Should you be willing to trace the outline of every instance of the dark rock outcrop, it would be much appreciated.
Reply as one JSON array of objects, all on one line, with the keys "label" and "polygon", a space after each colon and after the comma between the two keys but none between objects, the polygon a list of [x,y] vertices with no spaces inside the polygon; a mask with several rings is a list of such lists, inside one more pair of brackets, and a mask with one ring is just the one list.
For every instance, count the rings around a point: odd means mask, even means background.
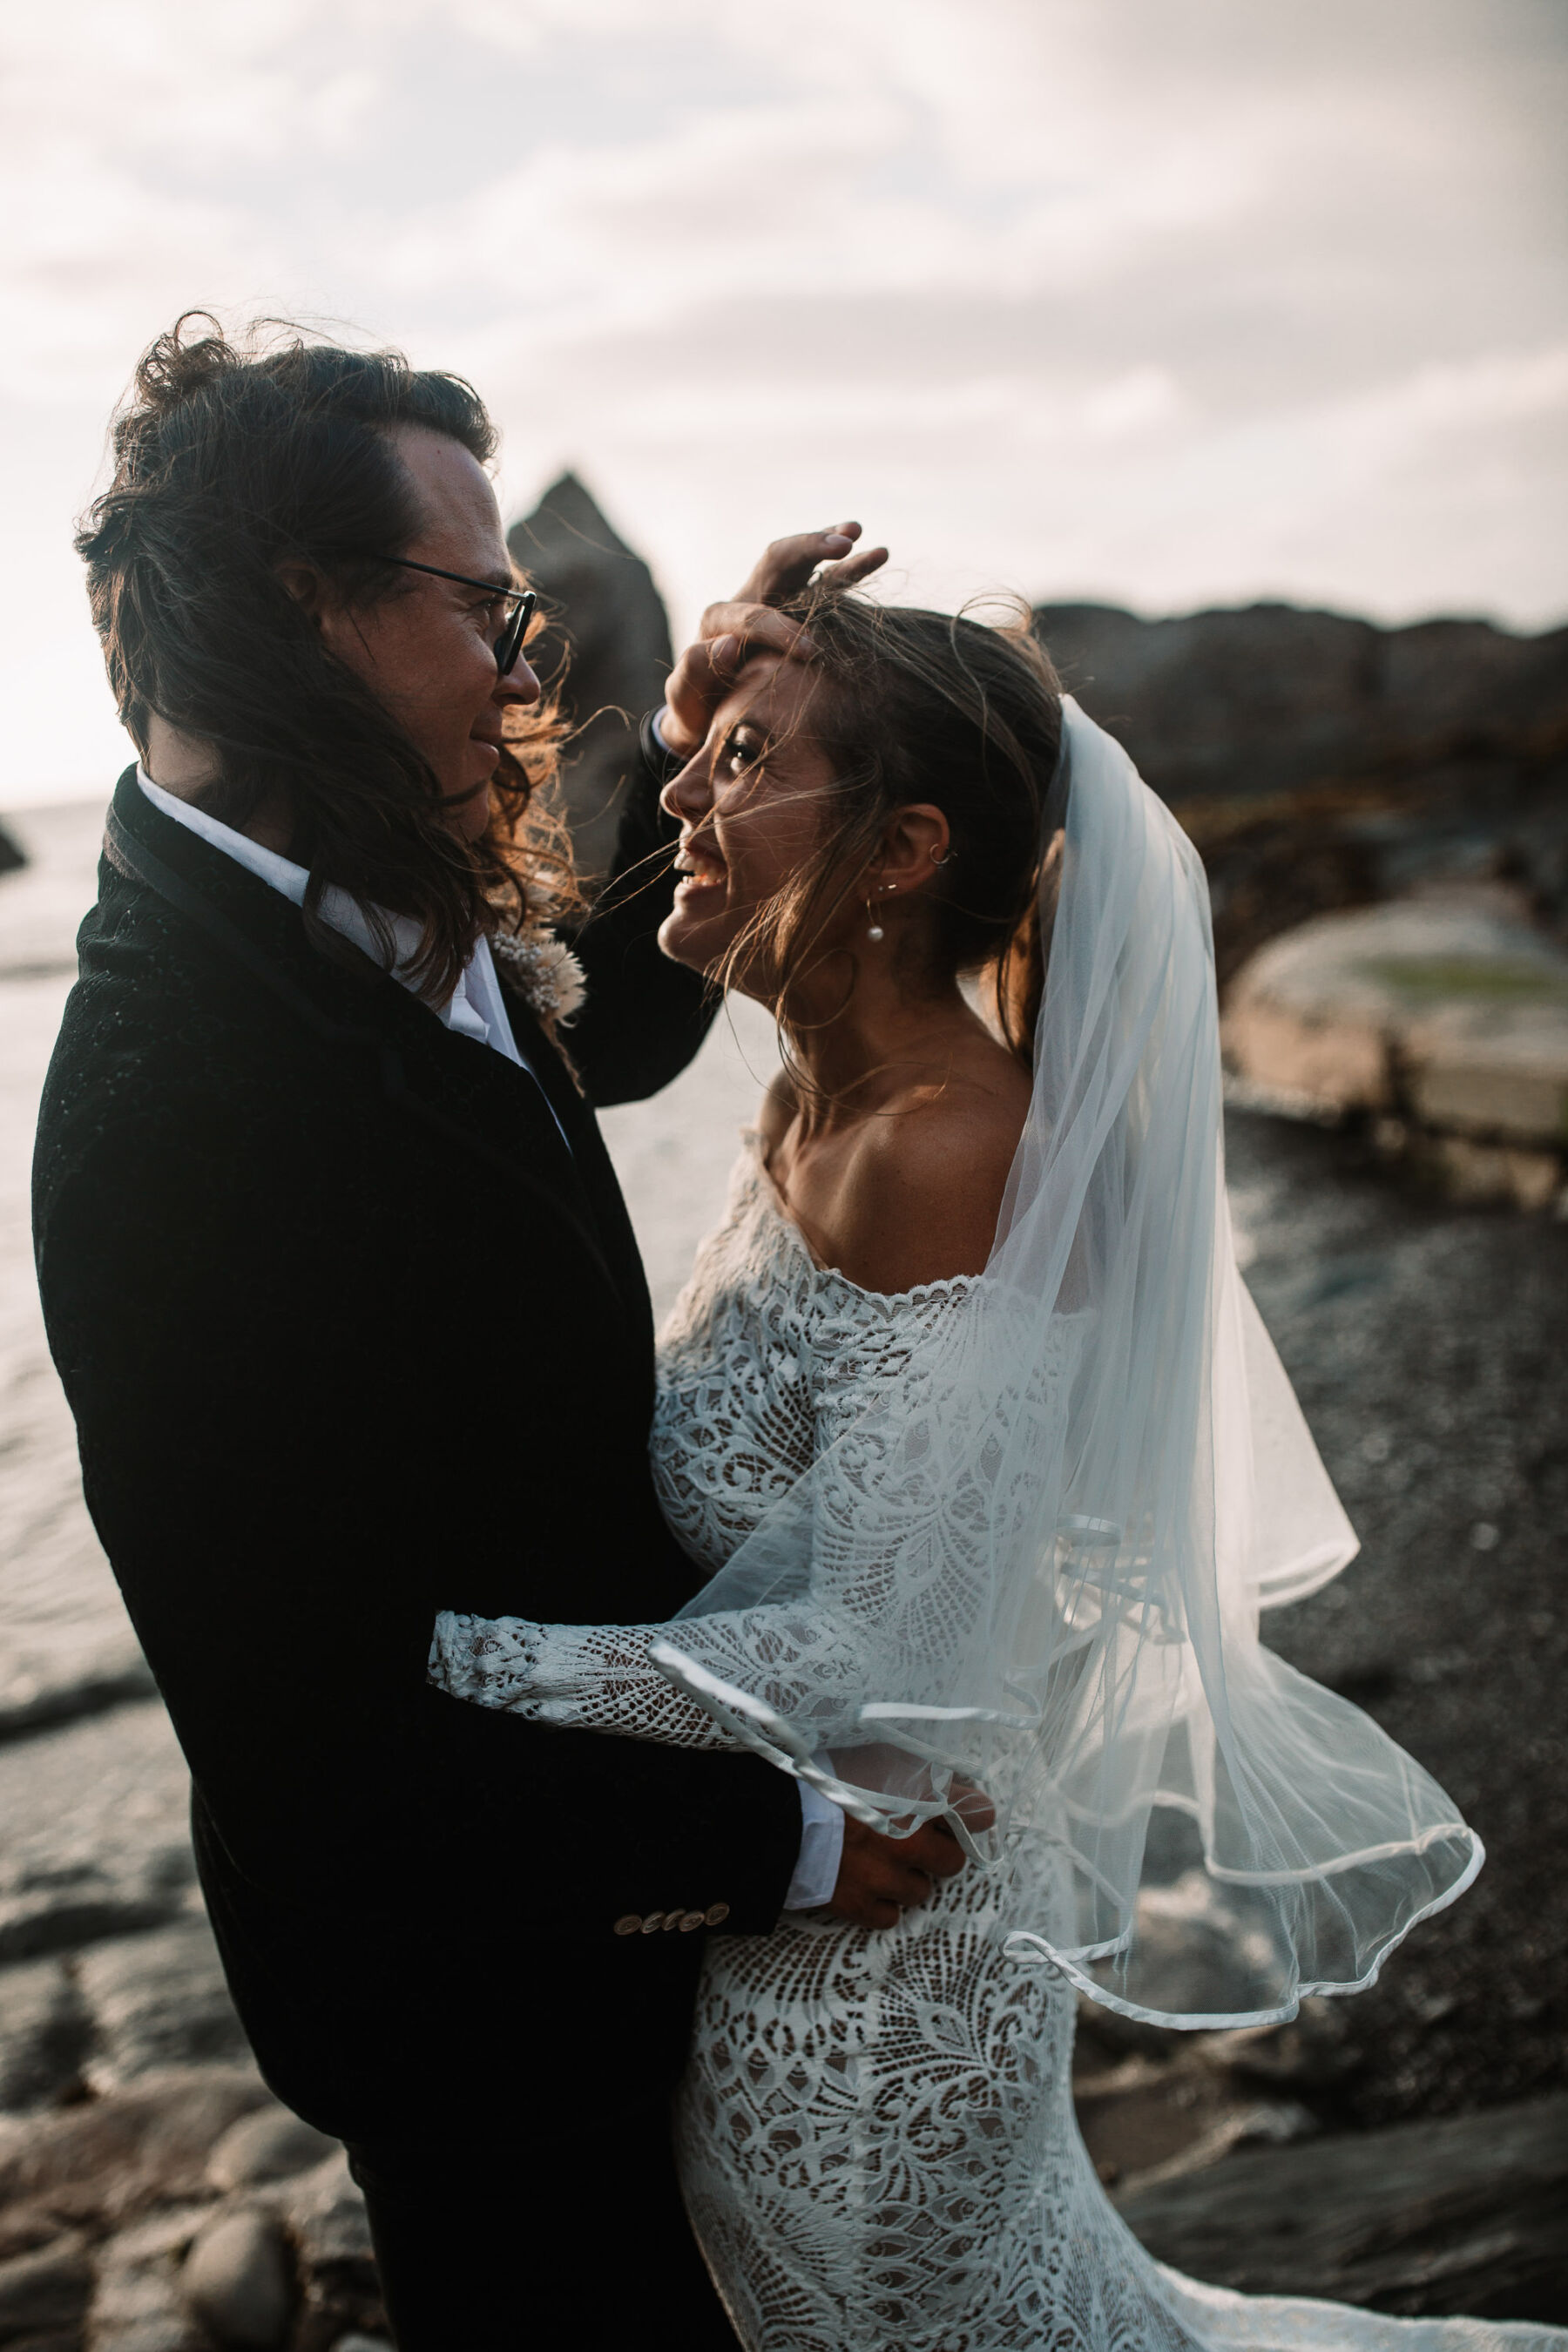
[{"label": "dark rock outcrop", "polygon": [[530,650],[547,688],[555,685],[575,730],[564,756],[561,790],[581,874],[589,885],[606,871],[613,854],[622,787],[636,759],[636,727],[644,712],[660,703],[673,653],[664,607],[647,565],[622,541],[577,477],[568,472],[549,488],[532,512],[511,527],[507,542],[515,562],[540,592],[549,625]]},{"label": "dark rock outcrop", "polygon": [[1262,941],[1317,913],[1379,899],[1436,877],[1497,877],[1515,882],[1531,911],[1554,928],[1568,928],[1568,629],[1519,637],[1479,621],[1438,620],[1391,630],[1347,616],[1269,604],[1146,622],[1118,608],[1074,604],[1039,606],[1036,623],[1069,690],[1126,744],[1148,781],[1178,813],[1209,866],[1222,981]]},{"label": "dark rock outcrop", "polygon": [[1248,2293],[1326,2297],[1405,2315],[1455,2314],[1558,2322],[1568,2316],[1568,2243],[1561,2226],[1568,2184],[1568,2097],[1560,2096],[1436,2123],[1408,2124],[1353,2137],[1336,2136],[1257,2156],[1238,2153],[1203,2171],[1132,2191],[1118,2200],[1124,2219],[1158,2259],[1207,2282]]},{"label": "dark rock outcrop", "polygon": [[0,876],[19,869],[27,863],[25,854],[4,823],[0,820]]}]

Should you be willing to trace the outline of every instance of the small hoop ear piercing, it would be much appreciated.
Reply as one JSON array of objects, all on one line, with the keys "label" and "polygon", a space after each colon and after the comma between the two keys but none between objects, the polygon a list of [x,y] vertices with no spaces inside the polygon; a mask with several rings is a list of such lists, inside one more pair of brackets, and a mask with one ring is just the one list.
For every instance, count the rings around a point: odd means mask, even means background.
[{"label": "small hoop ear piercing", "polygon": [[956,853],[951,850],[944,856],[939,856],[933,845],[930,852],[931,857],[933,864],[939,866],[942,866],[953,861]]}]

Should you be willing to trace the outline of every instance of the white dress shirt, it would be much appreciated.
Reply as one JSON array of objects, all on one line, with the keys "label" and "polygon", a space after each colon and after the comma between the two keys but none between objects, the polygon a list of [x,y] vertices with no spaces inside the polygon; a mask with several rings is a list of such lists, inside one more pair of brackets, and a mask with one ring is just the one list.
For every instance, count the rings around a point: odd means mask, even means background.
[{"label": "white dress shirt", "polygon": [[[435,1010],[436,1017],[456,1033],[487,1044],[537,1080],[537,1076],[515,1042],[488,940],[481,935],[447,1002]],[[297,905],[302,904],[309,877],[307,869],[223,824],[156,784],[138,764],[137,782],[151,803]],[[785,1899],[786,1909],[811,1909],[827,1903],[836,1885],[842,1851],[845,1815],[816,1790],[800,1783],[803,1835],[795,1869]],[[379,961],[374,932],[360,904],[335,887],[324,892],[320,910],[323,921]],[[406,987],[415,986],[405,971],[419,946],[418,926],[409,918],[386,916],[396,958],[392,975]]]},{"label": "white dress shirt", "polygon": [[[309,879],[308,870],[225,824],[156,784],[139,764],[136,778],[144,793],[156,807],[299,906],[302,904]],[[436,1014],[451,1031],[489,1045],[519,1067],[538,1077],[515,1043],[488,940],[482,934],[450,997]],[[374,934],[362,907],[343,890],[331,887],[323,895],[319,913],[325,923],[379,961]],[[406,972],[419,945],[419,928],[410,918],[384,914],[382,919],[391,931],[395,959],[392,975],[411,990],[416,984]]]}]

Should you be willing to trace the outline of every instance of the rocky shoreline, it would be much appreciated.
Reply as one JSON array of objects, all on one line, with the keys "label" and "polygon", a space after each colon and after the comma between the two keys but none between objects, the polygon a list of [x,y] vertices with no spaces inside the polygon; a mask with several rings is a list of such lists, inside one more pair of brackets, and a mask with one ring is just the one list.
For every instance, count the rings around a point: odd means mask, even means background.
[{"label": "rocky shoreline", "polygon": [[[183,1772],[161,1707],[145,1704],[43,1738],[45,1777],[76,1778],[75,1740],[132,1761],[125,1777],[164,1801],[147,1809],[140,1854],[100,1857],[97,1913],[84,1914],[85,1858],[72,1885],[35,1886],[24,1948],[0,1973],[0,2344],[14,2352],[224,2352],[226,2347],[276,2347],[276,2352],[382,2352],[386,2340],[363,2209],[341,2149],[273,2100],[250,2062],[168,1808],[184,1800]],[[1557,2226],[1568,2176],[1568,2093],[1489,2107],[1454,2119],[1346,2133],[1342,2095],[1365,2062],[1352,2004],[1312,2001],[1287,2028],[1183,2036],[1134,2026],[1085,2004],[1073,2086],[1088,2147],[1124,2218],[1159,2257],[1202,2278],[1249,2291],[1329,2295],[1405,2315],[1455,2312],[1558,2321],[1568,2318],[1568,2260]],[[12,1749],[0,1771],[0,1799],[10,1793],[26,1750]],[[123,1816],[122,1795],[111,1786],[100,1816],[106,1828]]]},{"label": "rocky shoreline", "polygon": [[1528,917],[1552,933],[1568,933],[1568,628],[1520,636],[1482,621],[1443,618],[1387,629],[1350,614],[1262,604],[1148,620],[1109,605],[1054,604],[1037,607],[1036,624],[1070,691],[1125,743],[1146,780],[1173,807],[1203,855],[1209,877],[1221,986],[1263,942],[1318,914],[1402,898],[1436,882],[1500,883],[1517,894]]}]

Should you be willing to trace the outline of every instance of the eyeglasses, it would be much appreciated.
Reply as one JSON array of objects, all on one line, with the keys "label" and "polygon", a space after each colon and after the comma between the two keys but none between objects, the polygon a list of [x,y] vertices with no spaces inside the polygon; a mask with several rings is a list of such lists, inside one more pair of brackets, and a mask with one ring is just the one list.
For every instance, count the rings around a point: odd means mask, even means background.
[{"label": "eyeglasses", "polygon": [[502,588],[494,582],[475,579],[408,559],[384,557],[389,563],[488,592],[494,598],[516,599],[516,609],[505,623],[493,648],[499,675],[505,677],[513,670],[521,650],[523,640],[538,604],[536,591]]}]

